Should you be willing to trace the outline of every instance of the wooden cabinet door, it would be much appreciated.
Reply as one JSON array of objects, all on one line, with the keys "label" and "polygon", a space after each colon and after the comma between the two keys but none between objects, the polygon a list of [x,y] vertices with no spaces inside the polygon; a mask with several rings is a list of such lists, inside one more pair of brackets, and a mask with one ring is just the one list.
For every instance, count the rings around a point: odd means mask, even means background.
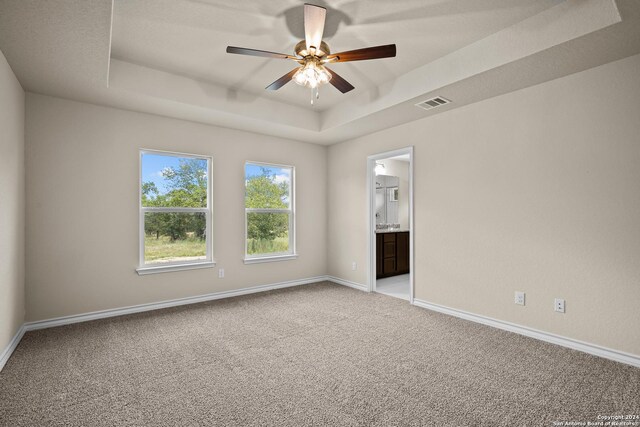
[{"label": "wooden cabinet door", "polygon": [[390,258],[396,258],[396,233],[383,233],[383,255],[385,259]]},{"label": "wooden cabinet door", "polygon": [[409,232],[388,232],[386,233],[380,233],[376,234],[376,277],[379,278],[409,273],[410,269],[410,257]]},{"label": "wooden cabinet door", "polygon": [[382,276],[383,272],[383,234],[376,234],[376,276],[378,277]]},{"label": "wooden cabinet door", "polygon": [[409,273],[410,267],[410,261],[409,232],[401,232],[397,233],[396,244],[396,266],[398,274],[404,274]]},{"label": "wooden cabinet door", "polygon": [[389,233],[383,233],[383,276],[391,276],[396,274],[396,245],[397,247],[396,238],[396,233],[391,232]]},{"label": "wooden cabinet door", "polygon": [[383,264],[383,275],[386,276],[392,276],[396,274],[396,259],[394,258],[385,258]]}]

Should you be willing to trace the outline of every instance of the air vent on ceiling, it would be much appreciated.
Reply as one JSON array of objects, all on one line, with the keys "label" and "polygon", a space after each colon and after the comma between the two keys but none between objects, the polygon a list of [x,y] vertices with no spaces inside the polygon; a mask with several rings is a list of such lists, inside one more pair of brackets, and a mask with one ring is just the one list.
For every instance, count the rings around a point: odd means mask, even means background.
[{"label": "air vent on ceiling", "polygon": [[416,104],[414,104],[418,107],[428,110],[450,103],[451,101],[447,99],[440,96],[438,96],[421,102]]}]

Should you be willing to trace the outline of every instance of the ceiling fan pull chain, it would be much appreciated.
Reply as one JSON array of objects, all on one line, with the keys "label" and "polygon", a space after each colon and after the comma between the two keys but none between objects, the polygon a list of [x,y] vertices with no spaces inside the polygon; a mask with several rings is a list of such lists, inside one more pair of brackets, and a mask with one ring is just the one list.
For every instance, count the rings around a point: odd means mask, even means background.
[{"label": "ceiling fan pull chain", "polygon": [[310,99],[311,105],[314,105],[314,93],[315,89],[313,87],[311,90],[311,101]]}]

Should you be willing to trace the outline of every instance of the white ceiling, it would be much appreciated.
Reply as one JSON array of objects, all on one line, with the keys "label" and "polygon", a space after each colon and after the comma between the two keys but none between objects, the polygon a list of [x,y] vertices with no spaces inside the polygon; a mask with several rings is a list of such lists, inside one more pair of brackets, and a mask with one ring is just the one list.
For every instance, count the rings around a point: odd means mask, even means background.
[{"label": "white ceiling", "polygon": [[[292,83],[273,93],[263,88],[296,66],[291,61],[225,54],[225,47],[230,45],[288,53],[303,36],[302,1],[290,0],[114,0],[0,0],[0,47],[24,88],[28,91],[285,137],[303,141],[331,144],[592,67],[640,52],[640,2],[633,0],[397,0],[318,0],[314,2],[327,8],[327,22],[324,39],[334,52],[396,42],[397,58],[334,64],[332,68],[357,88],[344,95],[330,86],[321,87],[320,100],[311,107],[309,91]],[[433,95],[443,95],[454,103],[429,111],[419,110],[414,104]]]},{"label": "white ceiling", "polygon": [[[293,54],[295,44],[303,38],[303,3],[295,0],[283,0],[270,2],[244,1],[235,6],[233,2],[208,0],[115,0],[111,57],[117,59],[223,86],[234,90],[318,111],[329,109],[356,92],[342,94],[331,87],[322,88],[320,101],[311,107],[309,91],[290,83],[277,92],[263,90],[268,85],[298,65],[289,61],[226,54],[225,47],[229,45]],[[334,52],[393,43],[397,44],[397,58],[337,64],[331,67],[360,91],[366,91],[524,19],[560,2],[556,0],[482,0],[450,2],[417,0],[385,1],[343,1],[319,2],[327,8],[328,31],[324,38]]]}]

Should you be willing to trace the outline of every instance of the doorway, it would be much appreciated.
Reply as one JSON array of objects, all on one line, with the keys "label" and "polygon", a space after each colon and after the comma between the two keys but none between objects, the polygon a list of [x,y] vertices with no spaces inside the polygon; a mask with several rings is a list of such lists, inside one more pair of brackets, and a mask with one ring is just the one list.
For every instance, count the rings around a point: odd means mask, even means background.
[{"label": "doorway", "polygon": [[368,264],[368,291],[381,293],[394,297],[404,299],[412,303],[414,298],[414,267],[413,172],[413,146],[372,155],[367,158],[367,195],[369,209],[368,222],[369,229],[368,238],[369,257]]}]

